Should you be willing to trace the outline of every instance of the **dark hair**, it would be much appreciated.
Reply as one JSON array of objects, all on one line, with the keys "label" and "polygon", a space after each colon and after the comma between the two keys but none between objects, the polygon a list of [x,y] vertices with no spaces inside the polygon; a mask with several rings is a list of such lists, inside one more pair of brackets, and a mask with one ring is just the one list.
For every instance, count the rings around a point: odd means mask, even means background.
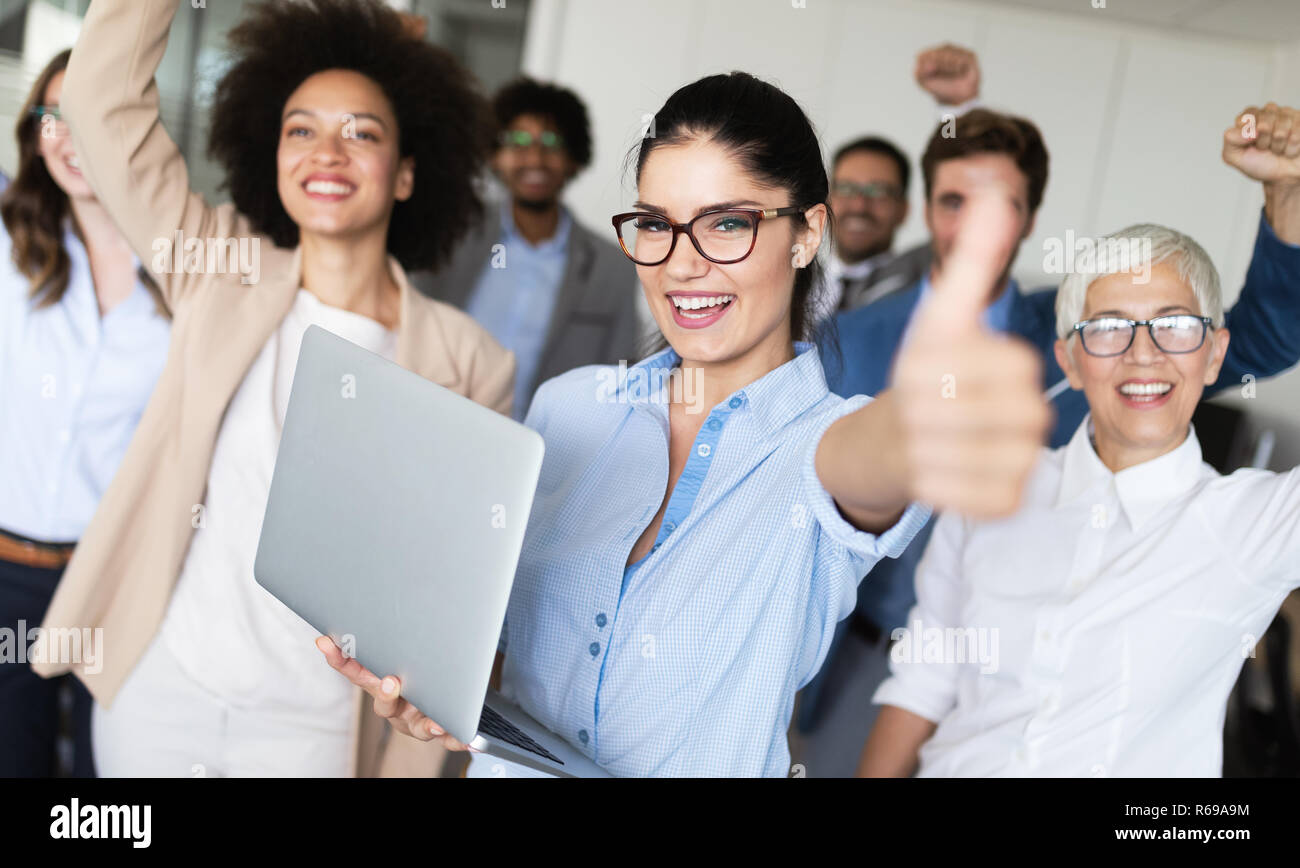
[{"label": "dark hair", "polygon": [[71,212],[69,198],[49,174],[40,151],[41,119],[32,113],[33,108],[43,104],[45,92],[56,75],[66,70],[71,49],[58,53],[38,76],[19,114],[15,130],[19,153],[17,172],[5,192],[0,208],[0,213],[11,240],[11,256],[13,265],[30,280],[30,297],[40,306],[55,304],[60,300],[69,283],[70,259],[64,247],[63,223]]},{"label": "dark hair", "polygon": [[498,136],[495,140],[499,144],[499,135],[522,115],[533,115],[548,119],[554,124],[563,141],[564,147],[569,156],[580,169],[588,166],[592,158],[592,142],[588,114],[582,100],[573,91],[548,83],[543,83],[527,77],[522,77],[503,86],[493,98],[493,108]]},{"label": "dark hair", "polygon": [[[807,116],[794,99],[775,86],[742,71],[705,77],[677,90],[655,115],[646,135],[632,151],[636,154],[635,175],[638,184],[647,159],[654,149],[700,139],[714,142],[730,151],[742,168],[761,184],[788,191],[791,204],[805,209],[827,202],[829,187],[818,136]],[[806,266],[795,271],[791,317],[792,340],[812,338],[811,314],[816,308],[818,291],[822,284],[820,264],[814,254]],[[807,225],[803,213],[791,216],[795,228]]]},{"label": "dark hair", "polygon": [[1013,160],[1028,181],[1028,207],[1031,215],[1036,212],[1041,203],[1048,176],[1049,157],[1038,128],[1029,120],[984,109],[976,109],[958,117],[952,130],[944,130],[948,123],[941,124],[930,138],[921,161],[921,165],[926,187],[926,198],[930,198],[937,166],[942,162],[984,153],[1004,154]]},{"label": "dark hair", "polygon": [[893,143],[883,138],[875,136],[867,136],[852,141],[840,147],[835,153],[831,163],[832,173],[841,160],[849,154],[861,151],[880,154],[892,160],[896,165],[900,181],[901,193],[905,197],[909,188],[911,171],[908,157]]},{"label": "dark hair", "polygon": [[385,93],[397,118],[400,156],[415,158],[414,190],[408,201],[394,203],[386,247],[406,269],[433,268],[445,261],[471,222],[484,211],[474,182],[485,162],[491,130],[486,104],[470,74],[447,52],[408,33],[399,14],[373,0],[300,0],[290,3],[261,1],[250,7],[244,19],[228,34],[235,61],[216,88],[208,153],[226,170],[226,184],[236,208],[279,247],[296,247],[300,231],[281,203],[277,189],[277,153],[283,108],[289,96],[309,77],[324,70],[341,69],[358,72],[375,82]]},{"label": "dark hair", "polygon": [[[15,130],[19,154],[17,172],[0,200],[0,216],[11,241],[11,260],[17,271],[27,277],[30,283],[29,297],[40,307],[57,304],[69,286],[71,262],[64,244],[64,222],[72,216],[73,231],[80,235],[68,196],[48,172],[40,148],[42,118],[32,113],[35,108],[44,104],[45,94],[54,78],[67,69],[71,48],[54,55],[37,77],[20,111]],[[157,285],[145,269],[140,266],[137,276],[152,296],[156,307],[162,313],[166,313]]]}]

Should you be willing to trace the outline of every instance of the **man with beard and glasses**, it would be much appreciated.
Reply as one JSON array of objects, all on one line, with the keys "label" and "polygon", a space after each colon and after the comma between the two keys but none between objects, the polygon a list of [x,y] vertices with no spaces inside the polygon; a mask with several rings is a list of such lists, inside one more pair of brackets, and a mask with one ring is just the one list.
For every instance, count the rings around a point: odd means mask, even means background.
[{"label": "man with beard and glasses", "polygon": [[473,228],[442,271],[418,276],[415,283],[424,293],[465,309],[517,357],[514,416],[522,421],[538,384],[575,367],[638,358],[637,284],[634,267],[614,244],[601,239],[577,222],[560,200],[565,186],[591,161],[592,145],[587,111],[573,91],[523,77],[504,86],[492,100],[497,129],[491,167],[508,194],[508,202],[487,208],[484,220]]}]

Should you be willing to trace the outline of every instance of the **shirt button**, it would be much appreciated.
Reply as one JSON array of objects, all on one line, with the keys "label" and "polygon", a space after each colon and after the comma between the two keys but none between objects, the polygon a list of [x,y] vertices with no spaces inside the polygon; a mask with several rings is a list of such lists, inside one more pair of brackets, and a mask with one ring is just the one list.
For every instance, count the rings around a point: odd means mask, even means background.
[{"label": "shirt button", "polygon": [[657,543],[652,546],[651,553],[657,552],[659,550],[661,543]]},{"label": "shirt button", "polygon": [[587,730],[583,729],[578,732],[578,737],[581,743],[585,745],[589,742],[589,735]]},{"label": "shirt button", "polygon": [[707,442],[699,445],[697,452],[700,457],[707,458],[711,452],[711,448]]},{"label": "shirt button", "polygon": [[672,521],[668,521],[664,526],[665,532],[672,533],[676,529],[677,525]]},{"label": "shirt button", "polygon": [[721,427],[721,423],[717,418],[713,418],[708,421],[707,426],[710,430],[717,430]]},{"label": "shirt button", "polygon": [[592,642],[589,647],[589,652],[594,658],[599,654],[600,646],[598,642]]},{"label": "shirt button", "polygon": [[604,613],[600,613],[596,616],[595,621],[596,625],[600,628],[602,628],[606,625],[607,621],[606,615]]},{"label": "shirt button", "polygon": [[729,405],[732,409],[736,409],[740,406],[742,402],[742,397],[737,396],[730,399]]},{"label": "shirt button", "polygon": [[1022,745],[1014,751],[1014,759],[1023,763],[1027,761],[1028,757],[1027,750]]},{"label": "shirt button", "polygon": [[67,444],[70,440],[70,432],[66,429],[62,429],[64,430],[60,430],[58,437],[60,442]]}]

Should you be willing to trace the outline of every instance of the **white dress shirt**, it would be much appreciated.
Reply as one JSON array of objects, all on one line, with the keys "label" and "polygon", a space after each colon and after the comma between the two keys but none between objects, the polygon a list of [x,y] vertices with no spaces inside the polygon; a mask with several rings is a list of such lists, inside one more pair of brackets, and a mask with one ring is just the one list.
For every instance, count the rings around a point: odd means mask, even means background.
[{"label": "white dress shirt", "polygon": [[1284,474],[1246,468],[1224,477],[1205,464],[1193,429],[1179,447],[1157,458],[1113,474],[1099,459],[1090,443],[1088,417],[1066,447],[1045,452],[1029,483],[1021,511],[1009,519],[978,524],[949,513],[940,518],[916,576],[918,601],[891,651],[891,676],[876,690],[873,702],[898,706],[939,724],[920,752],[919,776],[1219,776],[1222,768],[1222,733],[1227,699],[1243,663],[1291,590],[1300,585],[1300,468]]},{"label": "white dress shirt", "polygon": [[72,231],[65,231],[63,243],[70,259],[69,284],[57,303],[38,307],[30,300],[30,282],[12,263],[11,239],[0,223],[0,529],[45,542],[77,542],[118,467],[161,372],[166,357],[170,334],[170,320],[157,310],[153,296],[138,279],[130,295],[101,317],[85,247]]}]

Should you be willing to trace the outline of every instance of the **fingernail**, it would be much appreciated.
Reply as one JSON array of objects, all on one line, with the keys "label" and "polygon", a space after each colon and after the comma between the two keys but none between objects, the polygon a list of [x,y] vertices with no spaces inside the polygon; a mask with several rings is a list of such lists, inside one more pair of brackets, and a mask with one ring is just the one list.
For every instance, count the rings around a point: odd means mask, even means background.
[{"label": "fingernail", "polygon": [[397,685],[395,680],[389,677],[385,677],[382,682],[381,687],[382,692],[389,695],[393,694],[396,690]]},{"label": "fingernail", "polygon": [[431,721],[429,725],[429,730],[433,735],[438,736],[444,734],[444,730],[443,730],[435,723]]}]

